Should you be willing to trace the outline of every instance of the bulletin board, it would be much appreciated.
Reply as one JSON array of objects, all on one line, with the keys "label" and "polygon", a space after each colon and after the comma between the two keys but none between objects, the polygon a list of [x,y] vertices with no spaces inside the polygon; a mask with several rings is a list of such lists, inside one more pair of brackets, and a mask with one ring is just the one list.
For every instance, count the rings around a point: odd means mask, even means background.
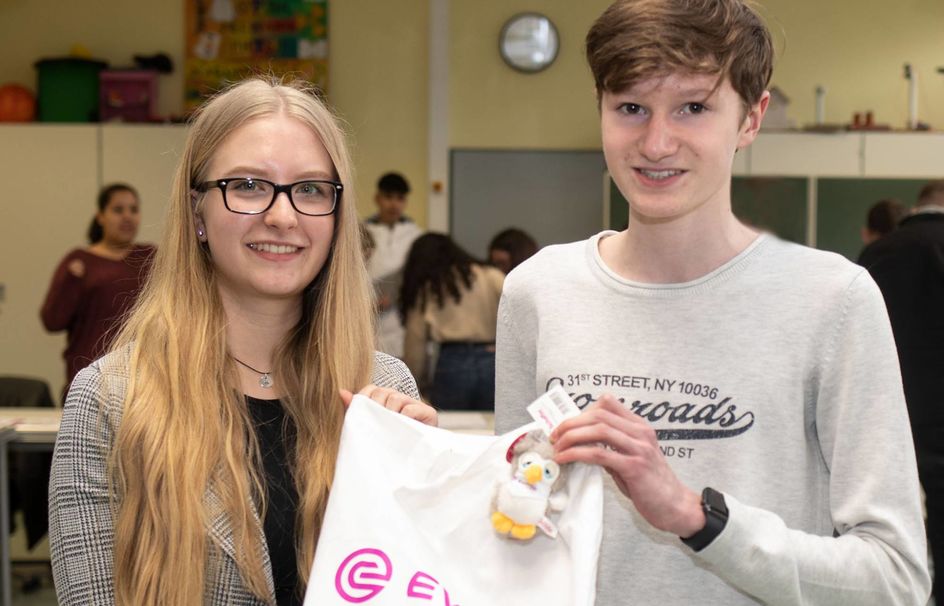
[{"label": "bulletin board", "polygon": [[185,107],[191,111],[209,94],[219,90],[227,84],[256,73],[289,74],[312,83],[322,91],[327,91],[328,75],[328,0],[184,0],[186,17],[185,90]]}]

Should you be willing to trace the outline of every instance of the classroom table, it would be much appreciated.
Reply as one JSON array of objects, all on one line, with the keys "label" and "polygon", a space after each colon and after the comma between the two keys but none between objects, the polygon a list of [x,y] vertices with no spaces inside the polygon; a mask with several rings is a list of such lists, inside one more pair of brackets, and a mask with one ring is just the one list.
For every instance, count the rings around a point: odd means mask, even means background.
[{"label": "classroom table", "polygon": [[9,549],[9,496],[8,443],[15,438],[15,429],[9,424],[0,427],[0,536],[0,576],[0,602],[5,606],[9,606],[11,602],[11,567]]},{"label": "classroom table", "polygon": [[21,408],[0,408],[0,606],[10,606],[12,599],[12,584],[10,552],[9,502],[9,451],[51,452],[53,448],[61,417],[61,409],[51,408]]},{"label": "classroom table", "polygon": [[494,412],[469,411],[438,411],[438,427],[462,433],[485,435],[494,435]]}]

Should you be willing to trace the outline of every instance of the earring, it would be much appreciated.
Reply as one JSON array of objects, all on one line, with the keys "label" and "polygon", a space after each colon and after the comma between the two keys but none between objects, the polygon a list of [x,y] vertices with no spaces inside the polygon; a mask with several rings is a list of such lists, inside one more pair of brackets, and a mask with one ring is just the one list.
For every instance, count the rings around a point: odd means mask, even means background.
[{"label": "earring", "polygon": [[200,238],[204,237],[204,233],[202,229],[200,230],[198,230],[198,235]]}]

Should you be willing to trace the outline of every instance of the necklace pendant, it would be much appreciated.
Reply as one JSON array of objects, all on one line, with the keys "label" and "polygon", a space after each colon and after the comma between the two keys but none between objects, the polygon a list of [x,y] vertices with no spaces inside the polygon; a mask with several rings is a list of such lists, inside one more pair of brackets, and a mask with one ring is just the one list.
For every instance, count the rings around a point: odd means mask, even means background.
[{"label": "necklace pendant", "polygon": [[259,385],[263,388],[267,389],[272,387],[273,383],[268,373],[263,373],[259,380]]}]

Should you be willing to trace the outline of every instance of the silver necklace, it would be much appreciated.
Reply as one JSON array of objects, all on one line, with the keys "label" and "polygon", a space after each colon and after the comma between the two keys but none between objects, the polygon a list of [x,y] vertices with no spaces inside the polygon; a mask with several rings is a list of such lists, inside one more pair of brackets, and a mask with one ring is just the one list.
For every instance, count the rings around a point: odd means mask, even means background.
[{"label": "silver necklace", "polygon": [[231,356],[233,360],[254,372],[260,374],[259,383],[260,387],[268,389],[272,387],[273,383],[270,375],[272,371],[261,371],[232,356]]}]

